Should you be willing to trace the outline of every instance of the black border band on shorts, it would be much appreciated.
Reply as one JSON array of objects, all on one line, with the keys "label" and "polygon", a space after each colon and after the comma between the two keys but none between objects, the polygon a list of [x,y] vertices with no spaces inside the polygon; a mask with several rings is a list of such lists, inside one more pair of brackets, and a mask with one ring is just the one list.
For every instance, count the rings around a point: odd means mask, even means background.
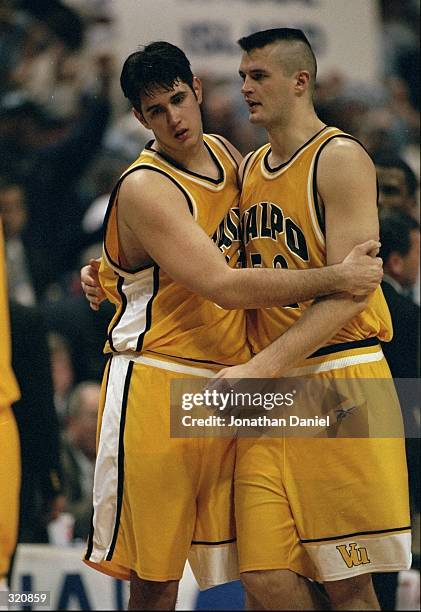
[{"label": "black border band on shorts", "polygon": [[331,354],[339,352],[361,348],[376,346],[380,346],[380,340],[376,337],[372,337],[365,339],[335,344],[323,347],[319,349],[309,356],[307,359]]},{"label": "black border band on shorts", "polygon": [[366,535],[386,534],[390,533],[391,534],[398,532],[405,532],[411,530],[411,526],[404,527],[395,528],[379,530],[357,532],[353,533],[335,536],[323,538],[311,539],[300,539],[301,543],[312,543],[325,542],[353,538]]}]

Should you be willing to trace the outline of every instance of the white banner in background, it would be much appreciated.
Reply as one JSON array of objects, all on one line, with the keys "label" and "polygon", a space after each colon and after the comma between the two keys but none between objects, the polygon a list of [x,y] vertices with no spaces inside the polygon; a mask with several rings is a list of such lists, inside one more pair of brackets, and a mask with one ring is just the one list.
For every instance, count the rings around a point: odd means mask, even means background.
[{"label": "white banner in background", "polygon": [[[128,582],[114,579],[88,567],[82,561],[86,546],[61,546],[19,544],[17,550],[12,579],[12,591],[27,592],[46,591],[50,592],[50,606],[44,606],[33,605],[29,610],[126,610],[128,598]],[[181,582],[177,604],[177,610],[194,610],[199,591],[195,580],[188,565],[187,565]],[[12,609],[24,609],[15,605]]]},{"label": "white banner in background", "polygon": [[194,70],[199,76],[205,73],[218,76],[231,77],[237,74],[240,52],[236,42],[240,37],[259,30],[277,27],[296,27],[304,30],[315,50],[321,75],[336,72],[359,81],[368,81],[378,77],[378,55],[380,51],[379,9],[377,0],[124,0],[113,0],[112,6],[116,21],[116,53],[122,60],[139,45],[155,40],[166,40],[180,46],[191,60]]}]

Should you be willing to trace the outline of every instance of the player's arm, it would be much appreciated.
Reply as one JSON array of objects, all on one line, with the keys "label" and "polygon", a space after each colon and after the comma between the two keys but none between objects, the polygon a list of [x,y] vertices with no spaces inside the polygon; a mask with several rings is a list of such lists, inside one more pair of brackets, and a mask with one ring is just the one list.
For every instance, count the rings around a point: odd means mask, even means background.
[{"label": "player's arm", "polygon": [[[142,170],[129,175],[122,183],[119,196],[119,231],[128,232],[135,251],[147,253],[148,257],[159,265],[173,280],[226,309],[267,307],[307,300],[319,295],[325,295],[340,291],[349,290],[356,294],[374,289],[380,278],[380,264],[366,255],[357,256],[352,263],[347,262],[313,270],[230,269],[221,252],[194,220],[189,210],[185,195],[168,179],[159,173],[147,170]],[[372,240],[365,248],[370,250],[378,244]],[[124,239],[120,233],[124,251]]]},{"label": "player's arm", "polygon": [[[318,177],[318,191],[324,202],[325,212],[327,251],[327,264],[333,264],[341,260],[352,247],[362,240],[378,240],[378,222],[376,200],[376,182],[374,166],[365,151],[355,141],[345,140],[333,140],[320,155]],[[250,361],[237,372],[226,370],[222,375],[228,377],[274,377],[283,375],[293,366],[323,345],[350,320],[363,311],[366,306],[368,297],[353,298],[349,293],[320,299],[313,303],[290,329]]]}]

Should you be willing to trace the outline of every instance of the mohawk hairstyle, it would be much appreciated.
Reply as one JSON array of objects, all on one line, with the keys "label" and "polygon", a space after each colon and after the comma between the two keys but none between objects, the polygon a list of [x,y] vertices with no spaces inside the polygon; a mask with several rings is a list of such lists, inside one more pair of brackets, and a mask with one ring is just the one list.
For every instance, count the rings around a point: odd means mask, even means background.
[{"label": "mohawk hairstyle", "polygon": [[140,98],[142,94],[150,96],[158,87],[170,91],[178,81],[184,82],[193,90],[193,74],[191,70],[190,63],[183,51],[174,45],[164,41],[158,41],[149,44],[130,55],[126,60],[123,66],[120,79],[120,84],[125,97],[129,99],[132,105],[137,111],[141,112]]},{"label": "mohawk hairstyle", "polygon": [[302,30],[289,28],[276,28],[257,32],[239,39],[238,43],[243,50],[247,52],[254,49],[263,47],[274,42],[287,41],[300,41],[306,44],[311,50],[311,46],[307,38]]},{"label": "mohawk hairstyle", "polygon": [[305,63],[306,67],[309,71],[314,85],[317,73],[317,62],[311,46],[306,36],[302,30],[290,28],[275,28],[254,33],[248,36],[243,37],[238,40],[238,44],[245,52],[249,52],[255,49],[260,49],[270,44],[278,42],[300,43],[300,53],[295,54],[293,65],[294,69],[297,69],[297,60],[299,56]]}]

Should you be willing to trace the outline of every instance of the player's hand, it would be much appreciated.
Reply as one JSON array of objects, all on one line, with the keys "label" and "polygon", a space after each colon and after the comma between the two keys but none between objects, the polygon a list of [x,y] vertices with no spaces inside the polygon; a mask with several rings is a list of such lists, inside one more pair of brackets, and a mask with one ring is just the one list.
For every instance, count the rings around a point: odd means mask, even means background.
[{"label": "player's hand", "polygon": [[86,297],[89,302],[91,309],[97,311],[102,301],[106,299],[105,294],[100,285],[98,275],[100,263],[99,260],[91,259],[88,264],[81,269],[81,285]]},{"label": "player's hand", "polygon": [[246,379],[251,378],[267,378],[267,375],[256,366],[253,363],[253,359],[248,362],[240,365],[228,367],[221,370],[211,379],[213,381],[222,378],[226,378],[236,380]]},{"label": "player's hand", "polygon": [[381,281],[383,276],[383,264],[382,259],[376,256],[379,251],[380,243],[374,240],[371,240],[355,246],[345,259],[342,264],[344,268],[344,285],[343,290],[354,295],[366,295],[374,291]]}]

